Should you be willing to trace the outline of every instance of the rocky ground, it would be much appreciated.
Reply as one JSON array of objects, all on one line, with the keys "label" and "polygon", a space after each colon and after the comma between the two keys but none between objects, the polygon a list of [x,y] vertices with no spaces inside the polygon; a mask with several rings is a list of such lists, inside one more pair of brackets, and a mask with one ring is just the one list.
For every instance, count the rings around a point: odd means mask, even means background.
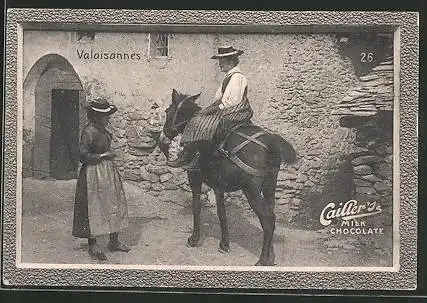
[{"label": "rocky ground", "polygon": [[[261,251],[262,231],[259,222],[251,210],[242,208],[241,204],[229,203],[227,207],[227,213],[229,224],[231,253],[221,253],[217,251],[220,235],[220,231],[215,206],[205,203],[202,209],[202,239],[200,248],[187,248],[186,241],[192,230],[192,212],[190,202],[191,193],[183,191],[179,194],[175,191],[163,191],[157,196],[148,195],[137,183],[124,182],[128,201],[130,225],[120,235],[122,241],[130,245],[132,249],[129,253],[114,253],[106,252],[108,260],[102,263],[147,265],[248,266],[255,264]],[[78,264],[99,262],[90,258],[87,252],[87,244],[85,240],[75,238],[71,235],[74,199],[75,181],[35,180],[26,177],[23,182],[22,253],[22,263],[53,263]],[[277,221],[274,241],[277,266],[295,267],[316,266],[390,266],[390,254],[377,250],[360,249],[354,239],[332,237],[329,232],[296,229]],[[107,238],[102,238],[99,242],[105,247]]]}]

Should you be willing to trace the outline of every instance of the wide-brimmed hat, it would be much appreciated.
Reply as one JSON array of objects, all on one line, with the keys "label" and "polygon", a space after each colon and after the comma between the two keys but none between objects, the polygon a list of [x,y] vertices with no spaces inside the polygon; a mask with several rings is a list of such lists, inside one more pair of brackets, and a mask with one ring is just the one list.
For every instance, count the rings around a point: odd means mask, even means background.
[{"label": "wide-brimmed hat", "polygon": [[218,49],[218,53],[210,58],[213,59],[218,59],[231,56],[239,56],[245,52],[242,50],[235,49],[234,47],[230,46],[225,46],[223,47],[219,47]]},{"label": "wide-brimmed hat", "polygon": [[117,111],[117,107],[115,105],[111,105],[106,99],[102,98],[96,98],[98,99],[91,100],[87,106],[87,110],[92,111],[99,114],[110,115],[116,112]]}]

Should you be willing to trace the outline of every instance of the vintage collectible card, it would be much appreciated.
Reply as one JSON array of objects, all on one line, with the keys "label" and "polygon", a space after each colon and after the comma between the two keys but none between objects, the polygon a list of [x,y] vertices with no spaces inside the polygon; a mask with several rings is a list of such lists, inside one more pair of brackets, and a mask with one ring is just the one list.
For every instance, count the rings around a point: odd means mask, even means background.
[{"label": "vintage collectible card", "polygon": [[4,192],[3,209],[3,283],[9,287],[88,287],[208,289],[280,289],[401,290],[416,289],[417,213],[418,14],[410,12],[292,12],[84,10],[14,9],[7,11]]}]

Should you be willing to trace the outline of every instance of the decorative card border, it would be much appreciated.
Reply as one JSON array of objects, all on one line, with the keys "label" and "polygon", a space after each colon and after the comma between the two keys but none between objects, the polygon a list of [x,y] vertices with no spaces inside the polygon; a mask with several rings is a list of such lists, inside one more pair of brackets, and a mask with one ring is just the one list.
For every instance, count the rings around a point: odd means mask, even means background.
[{"label": "decorative card border", "polygon": [[[301,289],[380,290],[415,289],[417,280],[417,201],[418,185],[417,156],[418,152],[417,125],[418,108],[419,28],[418,14],[410,12],[298,12],[260,11],[256,12],[242,11],[153,11],[86,9],[11,9],[7,11],[5,108],[4,134],[5,152],[3,220],[3,282],[6,286],[57,287],[173,288],[192,289],[196,288],[223,289],[263,289],[268,290]],[[20,227],[20,210],[17,206],[17,193],[21,192],[21,185],[17,167],[21,158],[21,148],[17,118],[22,115],[17,102],[22,99],[22,91],[19,87],[20,59],[22,55],[22,34],[24,29],[43,29],[64,30],[77,28],[124,31],[165,28],[182,32],[198,32],[202,31],[247,33],[252,32],[285,33],[294,32],[330,32],[378,29],[394,33],[395,41],[395,128],[394,160],[397,164],[394,171],[394,215],[398,217],[398,238],[393,239],[398,243],[399,265],[387,271],[331,269],[329,273],[315,268],[302,271],[281,271],[258,268],[251,270],[219,270],[215,268],[202,267],[185,269],[139,268],[135,266],[126,269],[112,265],[83,265],[71,268],[43,264],[30,268],[19,266],[16,261],[17,249],[17,237]]]}]

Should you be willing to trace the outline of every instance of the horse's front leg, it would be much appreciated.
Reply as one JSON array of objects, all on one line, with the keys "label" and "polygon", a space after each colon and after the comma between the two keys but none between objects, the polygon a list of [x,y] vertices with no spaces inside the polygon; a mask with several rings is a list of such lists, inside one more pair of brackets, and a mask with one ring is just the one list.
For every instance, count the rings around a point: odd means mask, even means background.
[{"label": "horse's front leg", "polygon": [[188,174],[189,183],[192,191],[192,199],[193,221],[193,230],[192,234],[188,239],[188,246],[193,247],[197,246],[200,238],[200,222],[201,204],[201,200],[200,202],[202,184],[201,177],[201,173],[198,171],[189,171]]},{"label": "horse's front leg", "polygon": [[219,219],[221,230],[221,239],[218,250],[221,252],[228,252],[230,251],[229,244],[229,236],[227,220],[226,215],[226,209],[224,201],[224,191],[217,189],[214,190],[215,194],[216,201],[217,207],[217,212]]}]

